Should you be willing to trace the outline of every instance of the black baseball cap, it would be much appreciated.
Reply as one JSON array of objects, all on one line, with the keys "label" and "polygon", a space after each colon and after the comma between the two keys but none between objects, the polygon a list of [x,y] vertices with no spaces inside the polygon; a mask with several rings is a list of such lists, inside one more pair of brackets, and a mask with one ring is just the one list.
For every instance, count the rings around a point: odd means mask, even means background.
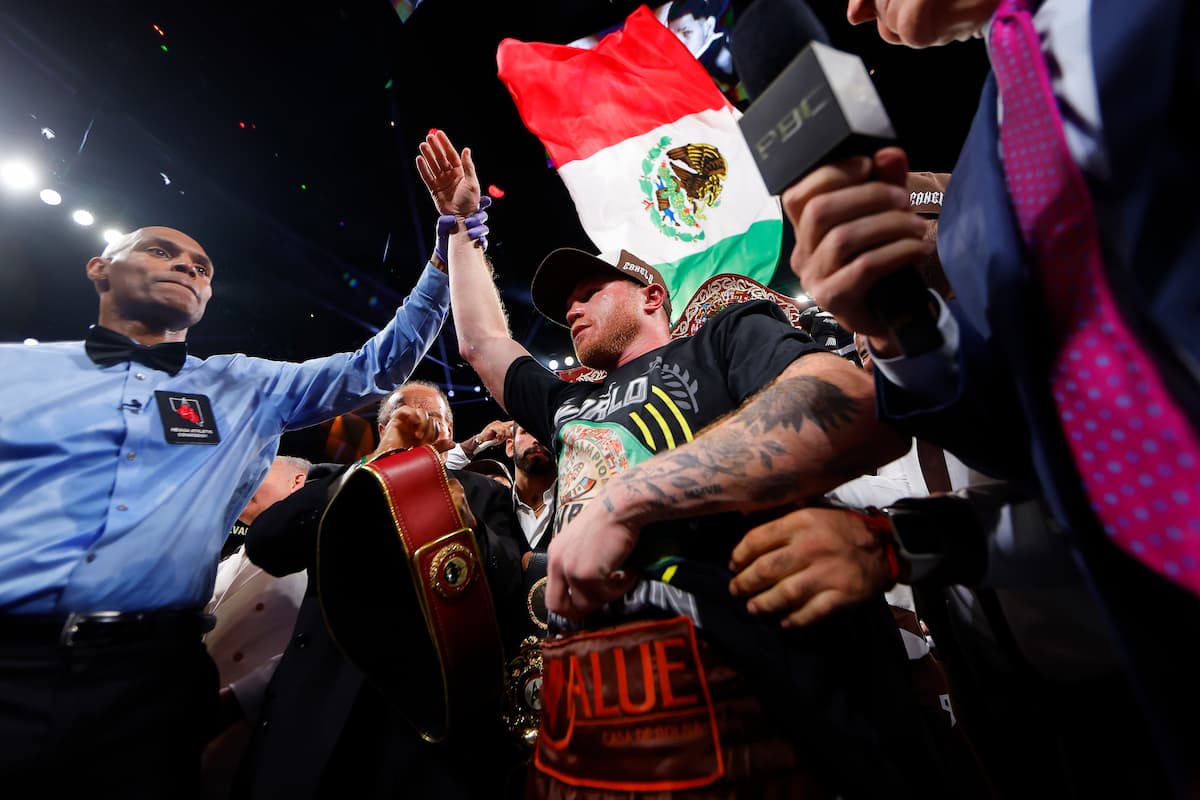
[{"label": "black baseball cap", "polygon": [[657,269],[625,250],[595,255],[573,248],[559,248],[547,255],[538,267],[531,285],[531,296],[536,309],[551,321],[564,327],[569,327],[566,320],[567,299],[581,280],[596,274],[609,275],[614,274],[644,286],[655,284],[662,286],[666,295],[663,306],[669,318],[671,313],[669,294],[664,278]]}]

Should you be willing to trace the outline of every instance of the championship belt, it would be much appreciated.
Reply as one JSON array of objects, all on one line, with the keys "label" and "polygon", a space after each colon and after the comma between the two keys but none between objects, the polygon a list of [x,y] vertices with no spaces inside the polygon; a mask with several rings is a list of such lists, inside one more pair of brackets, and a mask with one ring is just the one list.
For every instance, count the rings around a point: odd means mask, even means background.
[{"label": "championship belt", "polygon": [[497,708],[501,687],[503,652],[493,602],[474,534],[465,526],[451,496],[443,463],[431,445],[390,453],[348,472],[323,514],[318,535],[316,581],[326,625],[340,649],[429,742],[440,742],[468,718],[483,716]]},{"label": "championship belt", "polygon": [[548,628],[545,589],[547,578],[547,556],[545,552],[535,551],[530,554],[523,572],[525,592],[525,624],[526,634],[516,654],[506,665],[505,690],[502,718],[508,730],[520,744],[531,748],[536,742],[542,710],[542,642]]},{"label": "championship belt", "polygon": [[543,648],[544,673],[542,691],[544,710],[533,762],[538,771],[571,786],[625,793],[667,792],[709,786],[723,777],[726,771],[716,712],[693,623],[687,616],[668,619],[633,622],[547,641]]}]

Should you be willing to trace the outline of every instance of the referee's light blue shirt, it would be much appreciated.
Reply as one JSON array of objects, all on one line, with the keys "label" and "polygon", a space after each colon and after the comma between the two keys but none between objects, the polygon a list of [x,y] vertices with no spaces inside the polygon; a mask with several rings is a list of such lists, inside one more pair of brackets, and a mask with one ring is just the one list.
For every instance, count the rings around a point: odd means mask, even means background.
[{"label": "referee's light blue shirt", "polygon": [[[406,380],[440,331],[450,305],[446,275],[427,265],[416,287],[390,323],[359,350],[296,364],[237,355],[190,358],[175,377],[135,362],[100,368],[87,357],[82,342],[0,345],[0,614],[68,613],[84,611],[200,607],[210,599],[219,551],[225,536],[270,466],[282,431],[303,428],[358,408]],[[208,397],[219,444],[169,443],[155,393]]]}]

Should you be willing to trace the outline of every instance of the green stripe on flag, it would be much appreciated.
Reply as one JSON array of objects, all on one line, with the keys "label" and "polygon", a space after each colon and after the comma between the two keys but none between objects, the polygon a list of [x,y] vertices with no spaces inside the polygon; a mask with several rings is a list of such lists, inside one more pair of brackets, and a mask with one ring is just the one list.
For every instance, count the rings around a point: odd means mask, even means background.
[{"label": "green stripe on flag", "polygon": [[743,233],[727,237],[712,244],[703,251],[676,261],[656,265],[667,282],[670,295],[674,324],[688,302],[703,283],[713,276],[724,273],[733,273],[749,277],[766,286],[772,278],[779,258],[782,230],[781,219],[757,221]]}]

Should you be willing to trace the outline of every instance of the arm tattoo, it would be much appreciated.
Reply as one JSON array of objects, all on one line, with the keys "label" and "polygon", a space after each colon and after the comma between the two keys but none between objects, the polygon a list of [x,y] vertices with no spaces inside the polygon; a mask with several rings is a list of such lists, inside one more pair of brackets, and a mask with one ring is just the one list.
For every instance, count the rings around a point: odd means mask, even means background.
[{"label": "arm tattoo", "polygon": [[[814,437],[824,439],[853,425],[864,416],[866,399],[855,400],[836,385],[824,379],[806,375],[792,375],[777,381],[744,404],[739,410],[709,427],[692,445],[662,454],[643,465],[625,485],[656,518],[687,518],[734,509],[731,503],[750,503],[755,507],[781,504],[816,493],[797,476],[798,455],[807,445],[800,437],[807,419],[819,433]],[[842,435],[854,435],[853,428]],[[831,469],[831,476],[840,477]]]},{"label": "arm tattoo", "polygon": [[719,494],[722,487],[718,484],[707,484],[709,485],[687,488],[684,492],[685,497],[696,499],[700,499],[709,496]]},{"label": "arm tattoo", "polygon": [[835,430],[854,419],[855,411],[851,399],[837,386],[825,380],[809,376],[794,376],[778,382],[752,400],[743,409],[744,413],[753,411],[753,416],[747,420],[751,431],[760,435],[770,434],[780,429],[791,429],[799,433],[804,419],[809,419],[823,431]]}]

